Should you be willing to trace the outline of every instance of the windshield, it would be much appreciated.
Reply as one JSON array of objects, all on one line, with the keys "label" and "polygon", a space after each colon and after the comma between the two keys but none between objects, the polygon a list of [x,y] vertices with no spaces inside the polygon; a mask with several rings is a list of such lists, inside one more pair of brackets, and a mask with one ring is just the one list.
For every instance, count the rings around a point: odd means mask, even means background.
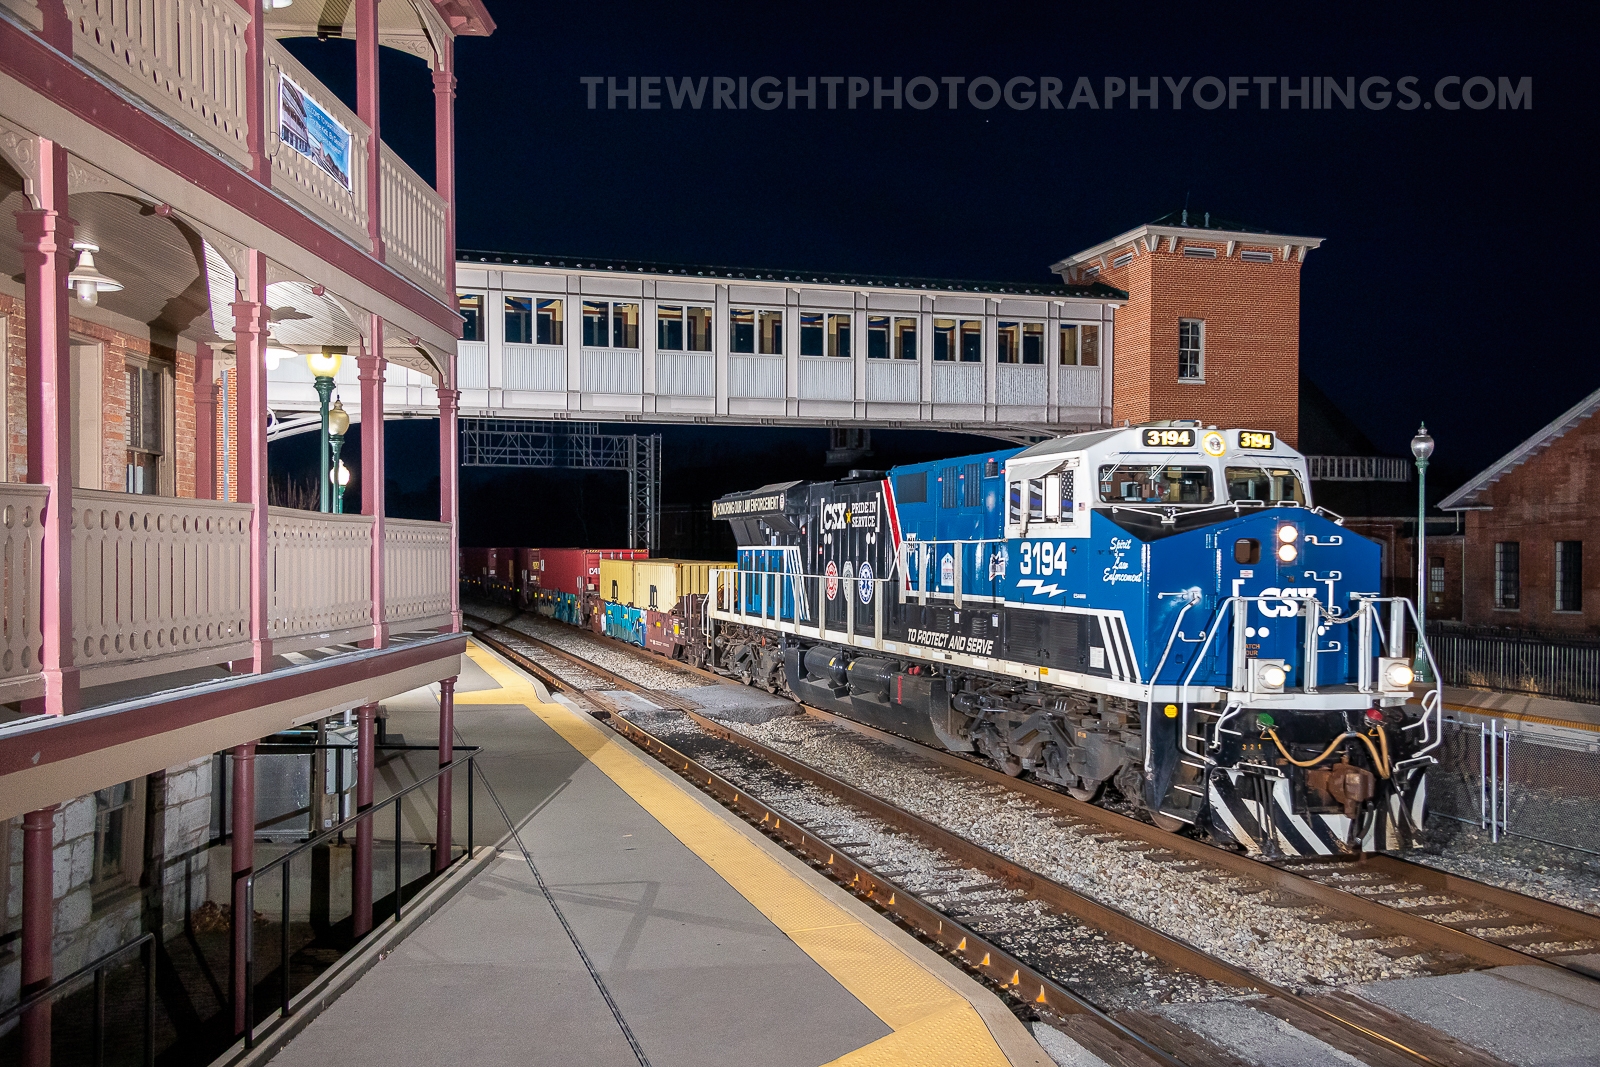
[{"label": "windshield", "polygon": [[1290,469],[1262,467],[1229,467],[1225,468],[1229,499],[1234,500],[1245,500],[1275,503],[1292,501],[1303,505],[1306,501],[1303,486],[1296,471]]},{"label": "windshield", "polygon": [[1214,500],[1213,477],[1211,468],[1205,466],[1155,465],[1119,465],[1104,465],[1100,469],[1100,499],[1105,502],[1168,504],[1210,504]]}]

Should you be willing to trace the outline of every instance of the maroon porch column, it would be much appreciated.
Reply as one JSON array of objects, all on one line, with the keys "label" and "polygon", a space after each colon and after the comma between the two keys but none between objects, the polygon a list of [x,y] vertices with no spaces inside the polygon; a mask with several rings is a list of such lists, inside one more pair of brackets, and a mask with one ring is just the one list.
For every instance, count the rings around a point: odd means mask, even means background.
[{"label": "maroon porch column", "polygon": [[209,344],[197,343],[196,348],[194,383],[195,433],[193,462],[195,473],[195,498],[202,500],[215,499],[218,480],[216,476],[216,412],[215,363],[213,352]]},{"label": "maroon porch column", "polygon": [[[368,169],[366,179],[368,226],[375,258],[384,259],[381,200],[382,174],[380,129],[378,0],[356,0],[357,116],[369,127]],[[450,246],[450,260],[454,258],[454,247]]]},{"label": "maroon porch column", "polygon": [[383,319],[374,313],[371,317],[371,346],[364,342],[358,360],[359,369],[362,460],[362,479],[361,490],[362,514],[372,516],[371,585],[371,604],[373,620],[372,648],[386,648],[388,631],[385,598],[385,512],[384,381],[386,362],[383,357]]},{"label": "maroon porch column", "polygon": [[245,272],[239,277],[240,299],[231,306],[235,320],[237,397],[237,500],[252,503],[250,538],[250,592],[249,635],[252,645],[251,672],[263,673],[270,667],[271,641],[268,623],[270,580],[267,448],[267,384],[265,358],[269,310],[266,303],[267,263],[265,254],[256,249],[247,249]]},{"label": "maroon porch column", "polygon": [[41,180],[37,191],[42,208],[16,213],[25,267],[25,347],[27,366],[27,434],[28,482],[48,486],[49,495],[40,518],[43,536],[40,572],[42,587],[40,614],[43,636],[40,658],[45,689],[40,710],[61,716],[77,709],[79,680],[73,654],[71,535],[72,479],[71,368],[67,278],[73,263],[73,222],[67,215],[67,152],[61,145],[41,138],[39,142]]},{"label": "maroon porch column", "polygon": [[[373,818],[367,818],[357,823],[352,890],[353,911],[352,918],[354,935],[359,938],[370,932],[373,926],[373,878],[372,863],[373,841]],[[356,797],[358,814],[372,807],[374,796],[375,759],[374,755],[376,703],[357,707],[358,737]]]},{"label": "maroon porch column", "polygon": [[[448,565],[453,572],[458,568],[460,556],[459,532],[457,523],[459,454],[457,424],[457,412],[460,392],[450,386],[454,380],[454,358],[450,370],[451,382],[442,384],[438,391],[440,418],[440,521],[449,525],[449,546]],[[451,632],[460,632],[463,623],[459,600],[459,584],[452,573],[448,584],[451,591]]]},{"label": "maroon porch column", "polygon": [[[23,820],[23,886],[21,944],[21,995],[25,997],[49,986],[53,976],[53,830],[56,805],[26,813]],[[51,1006],[47,1003],[35,1008],[23,1017],[22,1067],[51,1067]]]},{"label": "maroon porch column", "polygon": [[253,1021],[246,1017],[246,980],[247,938],[253,919],[246,894],[246,876],[252,871],[254,864],[253,850],[255,822],[255,774],[254,759],[256,743],[252,741],[232,748],[231,842],[232,861],[231,960],[231,992],[233,1008],[233,1035],[243,1034]]},{"label": "maroon porch column", "polygon": [[[452,833],[452,771],[446,771],[441,774],[438,783],[435,871],[443,871],[450,864]],[[453,677],[441,680],[439,723],[439,766],[448,765],[453,759],[453,697],[457,679]]]},{"label": "maroon porch column", "polygon": [[453,39],[447,36],[438,46],[436,68],[434,74],[436,153],[435,191],[446,203],[446,288],[453,295],[455,291],[455,261],[456,239],[454,163],[455,158],[454,117],[453,107],[456,93],[456,78],[453,72]]},{"label": "maroon porch column", "polygon": [[244,78],[247,118],[247,145],[251,158],[251,174],[263,184],[271,185],[271,163],[266,154],[265,118],[267,113],[265,76],[266,64],[266,40],[261,0],[238,0],[239,5],[251,14],[250,23],[245,32],[246,50]]}]

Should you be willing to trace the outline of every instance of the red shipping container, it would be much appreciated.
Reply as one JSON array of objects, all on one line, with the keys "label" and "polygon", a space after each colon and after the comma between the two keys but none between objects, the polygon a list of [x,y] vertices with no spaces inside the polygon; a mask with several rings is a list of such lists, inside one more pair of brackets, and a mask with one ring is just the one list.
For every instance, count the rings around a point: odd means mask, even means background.
[{"label": "red shipping container", "polygon": [[542,550],[537,548],[518,548],[513,550],[515,559],[513,579],[520,589],[524,584],[538,585],[540,579],[541,557]]},{"label": "red shipping container", "polygon": [[597,588],[599,577],[599,564],[601,559],[649,559],[647,549],[555,549],[547,548],[539,550],[542,567],[539,580],[540,587],[547,591],[581,593]]},{"label": "red shipping container", "polygon": [[499,550],[491,548],[462,548],[461,553],[461,577],[467,579],[477,579],[495,573]]}]

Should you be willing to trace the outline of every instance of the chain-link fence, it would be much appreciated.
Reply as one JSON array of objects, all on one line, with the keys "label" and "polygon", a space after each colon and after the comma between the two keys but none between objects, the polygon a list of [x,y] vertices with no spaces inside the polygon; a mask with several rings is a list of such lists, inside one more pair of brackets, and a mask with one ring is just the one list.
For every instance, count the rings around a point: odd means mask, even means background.
[{"label": "chain-link fence", "polygon": [[1509,834],[1600,855],[1600,734],[1556,728],[1535,733],[1516,721],[1445,719],[1442,744],[1433,754],[1440,760],[1429,772],[1429,813],[1476,826],[1489,832],[1492,841]]}]

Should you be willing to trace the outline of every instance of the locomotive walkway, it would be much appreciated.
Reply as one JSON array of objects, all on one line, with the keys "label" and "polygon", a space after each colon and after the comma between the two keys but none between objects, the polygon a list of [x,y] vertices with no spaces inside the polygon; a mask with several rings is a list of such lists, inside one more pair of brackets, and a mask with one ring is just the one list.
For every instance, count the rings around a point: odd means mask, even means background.
[{"label": "locomotive walkway", "polygon": [[[294,1067],[431,1062],[639,1065],[764,1063],[783,1066],[898,1064],[1047,1065],[1051,1062],[1024,1027],[989,993],[925,947],[593,722],[474,644],[455,698],[461,741],[487,747],[481,768],[519,828],[492,864],[277,1054],[274,1062]],[[407,728],[412,711],[392,701],[389,728]],[[397,1004],[428,1004],[428,1010],[396,1013]],[[420,704],[415,728],[426,732]]]}]

